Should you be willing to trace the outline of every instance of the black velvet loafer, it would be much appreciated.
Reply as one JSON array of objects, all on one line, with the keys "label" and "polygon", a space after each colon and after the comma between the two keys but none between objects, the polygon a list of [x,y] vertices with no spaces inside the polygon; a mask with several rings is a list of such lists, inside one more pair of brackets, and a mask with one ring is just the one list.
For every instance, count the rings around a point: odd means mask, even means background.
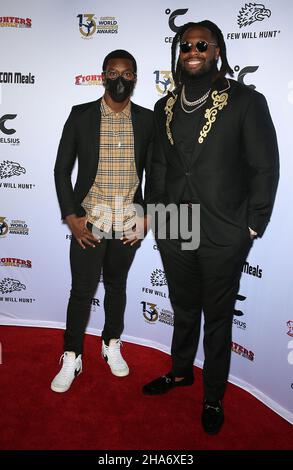
[{"label": "black velvet loafer", "polygon": [[224,412],[220,401],[212,402],[204,401],[203,405],[202,418],[202,425],[206,433],[211,434],[217,434],[220,430],[223,424],[224,420]]},{"label": "black velvet loafer", "polygon": [[160,395],[166,393],[170,390],[176,387],[183,386],[188,386],[194,384],[194,379],[193,375],[186,376],[181,380],[176,382],[175,377],[170,371],[169,373],[154,380],[143,386],[142,392],[146,395]]}]

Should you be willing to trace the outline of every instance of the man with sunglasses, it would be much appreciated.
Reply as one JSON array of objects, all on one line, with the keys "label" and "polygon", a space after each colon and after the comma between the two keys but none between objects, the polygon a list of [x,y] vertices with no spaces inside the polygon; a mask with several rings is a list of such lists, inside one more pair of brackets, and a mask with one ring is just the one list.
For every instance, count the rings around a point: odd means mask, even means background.
[{"label": "man with sunglasses", "polygon": [[[193,385],[193,364],[198,345],[202,310],[204,315],[204,349],[205,357],[203,369],[204,394],[202,414],[202,426],[207,433],[216,434],[225,420],[222,402],[229,371],[233,314],[242,268],[255,237],[262,236],[271,214],[277,186],[279,170],[277,141],[274,128],[264,96],[248,87],[226,78],[226,74],[233,75],[226,56],[226,47],[222,32],[214,23],[206,20],[198,23],[188,23],[179,29],[172,43],[172,71],[176,89],[156,103],[154,115],[156,130],[155,146],[150,180],[151,202],[167,205],[174,202],[179,209],[186,208],[187,217],[179,222],[187,226],[194,221],[194,204],[200,204],[200,243],[196,249],[184,250],[181,237],[162,239],[157,235],[157,243],[162,259],[169,288],[170,299],[174,310],[174,328],[171,351],[172,359],[172,371],[143,386],[143,394],[154,395],[165,393],[177,387]],[[171,226],[172,214],[166,223],[166,227]],[[179,45],[179,57],[176,63],[176,53]]]},{"label": "man with sunglasses", "polygon": [[[91,303],[98,285],[102,270],[105,293],[104,303],[105,322],[102,334],[102,355],[108,364],[112,373],[118,377],[128,376],[129,367],[121,354],[121,336],[124,325],[124,313],[126,302],[126,284],[128,273],[141,239],[144,235],[146,223],[145,211],[148,194],[148,182],[153,135],[153,112],[129,101],[136,83],[137,63],[129,51],[117,50],[108,54],[104,60],[102,78],[105,91],[104,96],[96,101],[74,106],[65,124],[59,146],[55,168],[55,181],[62,217],[68,225],[72,233],[70,253],[72,284],[67,312],[67,319],[61,369],[51,383],[51,390],[61,393],[69,389],[76,375],[81,374],[84,334],[89,318]],[[74,190],[71,181],[71,173],[76,158],[78,158],[78,173]],[[146,175],[145,192],[143,198],[141,185],[144,169]]]}]

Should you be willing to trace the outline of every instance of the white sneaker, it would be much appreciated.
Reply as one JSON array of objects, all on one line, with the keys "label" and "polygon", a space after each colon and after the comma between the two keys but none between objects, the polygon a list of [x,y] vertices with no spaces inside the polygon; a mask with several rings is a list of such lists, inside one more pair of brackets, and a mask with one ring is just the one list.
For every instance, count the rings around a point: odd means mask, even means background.
[{"label": "white sneaker", "polygon": [[123,358],[120,351],[120,347],[122,343],[120,339],[111,339],[108,347],[103,340],[102,343],[102,355],[109,366],[113,375],[120,377],[128,376],[129,372],[129,368],[126,362]]},{"label": "white sneaker", "polygon": [[68,391],[75,377],[82,372],[82,360],[80,354],[76,359],[75,353],[66,351],[60,358],[59,364],[63,358],[63,364],[61,369],[57,375],[56,375],[51,384],[51,389],[55,392],[62,393]]}]

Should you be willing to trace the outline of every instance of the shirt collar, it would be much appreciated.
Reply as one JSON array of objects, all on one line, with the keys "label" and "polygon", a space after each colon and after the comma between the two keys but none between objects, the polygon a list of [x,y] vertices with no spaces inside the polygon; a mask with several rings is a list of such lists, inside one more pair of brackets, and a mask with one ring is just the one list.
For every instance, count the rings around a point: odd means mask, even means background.
[{"label": "shirt collar", "polygon": [[101,114],[104,116],[106,116],[113,113],[114,114],[123,114],[127,117],[130,118],[131,116],[131,102],[129,101],[123,110],[118,113],[111,109],[107,104],[104,98],[105,97],[102,97],[101,104]]}]

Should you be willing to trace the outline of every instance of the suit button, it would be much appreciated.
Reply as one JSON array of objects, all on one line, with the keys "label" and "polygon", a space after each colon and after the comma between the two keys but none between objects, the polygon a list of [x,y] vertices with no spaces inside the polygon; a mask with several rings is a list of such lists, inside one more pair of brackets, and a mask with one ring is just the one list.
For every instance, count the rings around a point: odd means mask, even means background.
[{"label": "suit button", "polygon": [[186,172],[185,175],[187,176],[191,176],[193,174],[190,172]]}]

